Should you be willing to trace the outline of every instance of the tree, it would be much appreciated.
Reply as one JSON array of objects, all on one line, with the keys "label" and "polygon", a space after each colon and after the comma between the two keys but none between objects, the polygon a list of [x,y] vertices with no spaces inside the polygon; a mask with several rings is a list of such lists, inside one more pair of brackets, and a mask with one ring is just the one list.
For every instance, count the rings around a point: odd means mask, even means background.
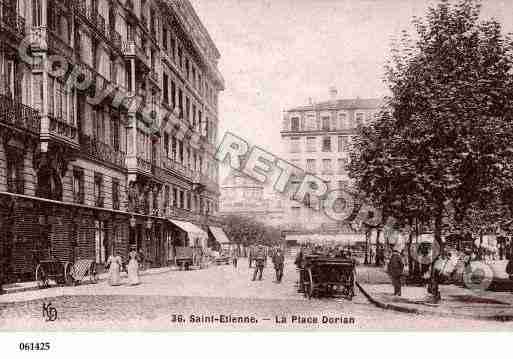
[{"label": "tree", "polygon": [[280,240],[281,232],[276,228],[269,226],[245,216],[229,215],[224,218],[224,225],[223,227],[228,237],[233,241],[238,244],[246,246],[257,244],[261,244],[270,246],[277,245]]},{"label": "tree", "polygon": [[[506,201],[506,189],[513,188],[513,151],[510,145],[513,139],[512,102],[512,47],[510,39],[502,35],[500,24],[494,20],[480,21],[480,3],[470,0],[463,0],[453,6],[446,0],[428,9],[424,19],[414,18],[415,35],[411,37],[406,31],[392,50],[392,55],[387,67],[385,80],[391,92],[385,107],[375,123],[359,131],[351,157],[350,173],[361,193],[384,212],[395,217],[403,225],[419,218],[432,224],[436,241],[442,247],[442,231],[448,220],[456,227],[464,227],[475,214],[476,209],[487,211],[490,207],[503,206]],[[496,218],[490,210],[490,216],[482,216],[482,226],[489,226]]]}]

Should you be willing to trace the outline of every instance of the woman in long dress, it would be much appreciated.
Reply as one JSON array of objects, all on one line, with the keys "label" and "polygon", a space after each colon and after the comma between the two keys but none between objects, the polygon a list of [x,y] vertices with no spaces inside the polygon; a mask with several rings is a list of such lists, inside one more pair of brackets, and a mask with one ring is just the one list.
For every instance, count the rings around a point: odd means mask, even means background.
[{"label": "woman in long dress", "polygon": [[139,284],[139,265],[137,259],[137,251],[133,250],[129,252],[129,261],[127,270],[128,272],[128,280],[130,285],[135,285]]},{"label": "woman in long dress", "polygon": [[121,257],[120,256],[110,255],[107,261],[107,263],[109,270],[109,284],[112,286],[116,286],[121,285],[120,271],[122,263]]}]

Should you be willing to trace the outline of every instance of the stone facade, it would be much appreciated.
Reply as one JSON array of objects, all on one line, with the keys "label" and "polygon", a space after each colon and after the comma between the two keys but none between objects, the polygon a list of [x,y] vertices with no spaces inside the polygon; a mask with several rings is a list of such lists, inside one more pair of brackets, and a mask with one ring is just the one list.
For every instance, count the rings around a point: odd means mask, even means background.
[{"label": "stone facade", "polygon": [[102,264],[111,253],[119,253],[126,261],[129,248],[135,246],[152,266],[166,265],[180,234],[168,219],[185,220],[204,227],[216,222],[219,198],[218,165],[214,158],[218,127],[218,95],[225,85],[217,67],[220,54],[188,0],[2,0],[0,4],[0,166],[0,250],[1,268],[7,280],[30,279],[38,262],[53,257],[63,262],[88,258]]}]

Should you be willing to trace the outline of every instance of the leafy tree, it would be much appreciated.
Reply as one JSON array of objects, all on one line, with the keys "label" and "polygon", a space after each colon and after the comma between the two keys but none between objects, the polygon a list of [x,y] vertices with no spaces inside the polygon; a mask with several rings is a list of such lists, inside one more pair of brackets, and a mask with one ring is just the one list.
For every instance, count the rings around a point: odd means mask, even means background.
[{"label": "leafy tree", "polygon": [[375,123],[359,131],[351,157],[350,173],[363,196],[404,225],[414,218],[431,219],[436,239],[441,246],[442,230],[448,221],[456,228],[465,228],[478,211],[488,211],[489,216],[481,216],[481,226],[488,226],[497,221],[497,213],[511,215],[511,210],[496,212],[495,208],[506,208],[513,184],[513,129],[511,101],[512,97],[512,42],[501,33],[501,25],[495,20],[480,21],[480,3],[472,0],[464,0],[454,5],[445,0],[428,9],[424,19],[414,18],[415,35],[411,37],[406,31],[399,42],[393,47],[385,78],[391,92],[384,109]]}]

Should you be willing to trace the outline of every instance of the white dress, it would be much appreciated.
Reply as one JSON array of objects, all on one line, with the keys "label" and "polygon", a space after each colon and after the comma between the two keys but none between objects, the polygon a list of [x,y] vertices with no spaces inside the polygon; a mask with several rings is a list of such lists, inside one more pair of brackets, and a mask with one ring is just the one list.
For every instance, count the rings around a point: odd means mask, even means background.
[{"label": "white dress", "polygon": [[128,273],[128,280],[130,285],[135,285],[139,284],[139,272],[138,274],[139,266],[136,257],[137,254],[134,252],[129,253],[130,258],[127,269]]},{"label": "white dress", "polygon": [[112,256],[112,255],[108,257],[107,263],[109,266],[109,284],[112,286],[117,286],[121,284],[120,272],[121,262],[121,258],[118,256]]}]

